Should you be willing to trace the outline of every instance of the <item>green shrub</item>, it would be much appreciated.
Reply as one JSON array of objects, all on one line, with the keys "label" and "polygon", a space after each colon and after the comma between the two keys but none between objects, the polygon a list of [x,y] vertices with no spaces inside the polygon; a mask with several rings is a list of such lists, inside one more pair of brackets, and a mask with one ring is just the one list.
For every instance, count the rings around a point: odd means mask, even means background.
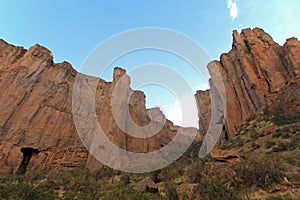
[{"label": "green shrub", "polygon": [[242,185],[249,186],[255,186],[259,187],[264,188],[268,187],[275,183],[280,183],[282,180],[284,176],[283,171],[284,173],[284,169],[282,163],[282,159],[279,158],[272,155],[259,156],[255,155],[257,156],[250,156],[242,162],[237,165],[236,166],[236,170],[237,175],[242,181]]},{"label": "green shrub", "polygon": [[102,168],[101,168],[97,170],[94,173],[93,171],[92,177],[93,175],[96,179],[100,179],[106,177],[110,177],[119,173],[119,172],[116,171],[108,167],[104,167]]},{"label": "green shrub", "polygon": [[68,190],[64,192],[62,200],[70,200],[79,199],[90,200],[99,199],[100,197],[100,188],[94,189],[96,188],[82,187],[83,188],[75,189],[68,189]]},{"label": "green shrub", "polygon": [[250,136],[252,140],[253,138],[253,141],[257,140],[260,136],[261,135],[255,132],[251,132],[251,136]]},{"label": "green shrub", "polygon": [[167,198],[171,200],[177,200],[179,199],[176,188],[174,185],[168,185],[167,184],[166,189]]},{"label": "green shrub", "polygon": [[283,135],[282,134],[281,130],[277,129],[279,130],[276,130],[276,133],[271,137],[275,138],[279,138]]},{"label": "green shrub", "polygon": [[281,142],[276,146],[278,147],[273,147],[272,150],[274,152],[279,152],[287,150],[288,148],[286,144],[282,142]]},{"label": "green shrub", "polygon": [[285,132],[284,134],[283,132],[282,139],[289,139],[290,137],[290,133],[289,132]]},{"label": "green shrub", "polygon": [[299,136],[297,137],[292,138],[291,140],[287,146],[289,150],[293,150],[300,149],[300,136],[299,138],[300,134],[299,133]]},{"label": "green shrub", "polygon": [[201,177],[202,177],[201,173],[203,170],[204,163],[200,160],[197,160],[194,162],[187,168],[186,173],[186,174],[189,178],[191,183],[197,183],[201,181]]},{"label": "green shrub", "polygon": [[266,198],[266,200],[294,200],[294,198],[292,198],[286,195],[282,195],[278,196],[271,196]]},{"label": "green shrub", "polygon": [[211,179],[203,178],[199,184],[198,183],[198,188],[201,198],[201,199],[210,200],[222,200],[226,199],[227,200],[235,200],[240,199],[237,193],[232,190],[228,188],[223,184],[219,181]]},{"label": "green shrub", "polygon": [[265,144],[265,148],[268,149],[274,146],[275,145],[277,144],[273,141],[267,141]]},{"label": "green shrub", "polygon": [[271,120],[273,123],[279,126],[282,126],[283,125],[295,123],[300,121],[300,112],[298,112],[294,114],[286,115],[281,114],[283,113],[277,112]]},{"label": "green shrub", "polygon": [[238,148],[243,147],[245,143],[246,142],[242,140],[238,142],[236,146]]},{"label": "green shrub", "polygon": [[56,198],[57,196],[55,192],[46,188],[44,188],[34,187],[28,184],[24,183],[18,183],[14,184],[0,185],[0,199],[3,200],[51,200]]},{"label": "green shrub", "polygon": [[117,188],[113,190],[109,191],[105,193],[101,196],[101,199],[122,200],[158,200],[163,198],[158,194],[155,194],[146,192],[142,193],[143,192],[139,192],[131,188],[126,187],[124,188]]},{"label": "green shrub", "polygon": [[251,146],[252,149],[255,150],[260,148],[260,145],[255,143],[252,143]]},{"label": "green shrub", "polygon": [[180,162],[176,162],[160,170],[158,177],[161,181],[169,182],[169,181],[182,175],[183,175],[183,164],[179,163]]}]

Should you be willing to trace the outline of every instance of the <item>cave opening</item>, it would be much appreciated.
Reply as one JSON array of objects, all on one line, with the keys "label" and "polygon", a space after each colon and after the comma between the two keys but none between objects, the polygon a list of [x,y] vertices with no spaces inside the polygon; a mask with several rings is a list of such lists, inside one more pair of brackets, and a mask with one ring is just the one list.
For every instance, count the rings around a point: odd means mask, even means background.
[{"label": "cave opening", "polygon": [[22,147],[20,151],[22,152],[23,156],[23,158],[16,173],[18,175],[22,175],[26,173],[27,167],[29,164],[30,160],[32,156],[32,155],[36,155],[40,152],[38,150],[30,147]]},{"label": "cave opening", "polygon": [[226,141],[230,140],[230,136],[227,129],[226,124],[223,126],[223,130],[222,131],[224,132]]}]

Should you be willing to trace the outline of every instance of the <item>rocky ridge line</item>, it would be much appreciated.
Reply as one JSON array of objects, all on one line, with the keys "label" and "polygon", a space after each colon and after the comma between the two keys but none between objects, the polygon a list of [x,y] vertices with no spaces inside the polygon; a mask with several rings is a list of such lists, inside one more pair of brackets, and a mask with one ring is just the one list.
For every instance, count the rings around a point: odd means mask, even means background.
[{"label": "rocky ridge line", "polygon": [[252,29],[248,28],[241,31],[240,35],[237,31],[233,31],[233,40],[232,49],[227,53],[222,54],[219,61],[214,61],[208,64],[209,71],[212,78],[210,81],[211,89],[208,91],[197,91],[196,97],[199,109],[199,123],[200,131],[207,132],[211,113],[210,107],[211,101],[209,97],[211,93],[222,93],[222,86],[219,79],[223,82],[227,97],[222,99],[222,103],[226,109],[225,118],[225,129],[223,138],[230,138],[235,137],[237,131],[243,122],[252,116],[264,111],[273,112],[281,112],[285,114],[289,114],[300,111],[300,42],[295,38],[287,39],[285,44],[282,46],[273,41],[272,37],[259,28]]},{"label": "rocky ridge line", "polygon": [[[65,62],[57,64],[53,63],[53,54],[47,49],[37,44],[28,50],[8,44],[4,40],[0,40],[0,92],[0,142],[0,174],[15,173],[25,173],[25,171],[46,170],[59,170],[85,167],[93,170],[103,166],[94,157],[90,155],[83,145],[77,133],[72,116],[72,94],[75,78],[78,73],[69,63]],[[82,75],[82,80],[97,82],[95,110],[100,124],[107,137],[117,146],[131,152],[149,152],[160,148],[169,142],[174,136],[179,127],[174,125],[171,121],[167,120],[162,129],[157,135],[147,138],[139,138],[128,135],[119,129],[112,115],[111,104],[112,92],[117,81],[123,76],[127,76],[126,71],[120,68],[115,68],[112,82],[107,82],[98,78]],[[158,108],[147,110],[145,106],[145,96],[143,92],[130,90],[129,85],[123,85],[130,95],[130,115],[134,122],[140,126],[145,126],[150,122],[149,111],[157,115],[162,115]],[[116,162],[116,158],[111,158],[111,162]],[[119,102],[126,99],[119,98]],[[89,102],[84,100],[83,104]],[[124,98],[129,98],[125,94]]]}]

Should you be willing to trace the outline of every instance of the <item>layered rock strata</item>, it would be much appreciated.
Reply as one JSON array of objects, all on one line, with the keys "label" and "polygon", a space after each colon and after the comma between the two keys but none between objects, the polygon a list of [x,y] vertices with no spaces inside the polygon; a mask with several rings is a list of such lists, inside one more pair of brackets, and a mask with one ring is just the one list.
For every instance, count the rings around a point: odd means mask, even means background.
[{"label": "layered rock strata", "polygon": [[[287,39],[285,44],[282,46],[273,41],[272,37],[259,28],[249,29],[249,28],[241,31],[240,35],[237,31],[233,31],[233,40],[232,49],[227,53],[222,54],[219,61],[213,61],[208,66],[209,71],[212,78],[210,92],[206,91],[198,91],[196,95],[199,109],[199,123],[200,130],[207,131],[210,118],[210,104],[209,93],[218,93],[223,95],[222,102],[224,109],[225,126],[227,137],[235,137],[239,125],[250,117],[264,111],[278,111],[287,114],[300,111],[300,42],[295,38]],[[220,84],[220,78],[223,84]]]},{"label": "layered rock strata", "polygon": [[[74,123],[72,111],[72,94],[75,78],[78,74],[69,63],[65,62],[57,64],[53,63],[53,55],[49,50],[39,45],[35,45],[28,50],[8,44],[4,41],[0,40],[0,94],[0,174],[9,173],[24,173],[28,171],[57,169],[58,170],[84,167],[92,169],[96,169],[102,166],[86,149],[79,137]],[[81,74],[82,80],[88,81],[92,80],[97,81],[96,94],[86,98],[95,98],[95,110],[99,123],[107,137],[118,147],[131,152],[150,152],[158,149],[167,144],[174,136],[179,128],[167,119],[165,124],[158,124],[163,127],[156,135],[146,138],[140,138],[129,135],[119,128],[114,119],[112,112],[111,100],[113,91],[116,84],[121,77],[126,76],[126,71],[120,68],[115,68],[112,82],[107,82],[101,79]],[[130,89],[129,84],[123,86],[130,96],[125,96],[130,99],[129,111],[131,119],[139,126],[145,126],[150,123],[150,114],[165,118],[157,108],[147,110],[145,106],[145,96],[143,92]],[[83,107],[89,101],[82,101]],[[117,101],[122,102],[123,100],[120,96]],[[125,124],[127,119],[123,119]]]}]

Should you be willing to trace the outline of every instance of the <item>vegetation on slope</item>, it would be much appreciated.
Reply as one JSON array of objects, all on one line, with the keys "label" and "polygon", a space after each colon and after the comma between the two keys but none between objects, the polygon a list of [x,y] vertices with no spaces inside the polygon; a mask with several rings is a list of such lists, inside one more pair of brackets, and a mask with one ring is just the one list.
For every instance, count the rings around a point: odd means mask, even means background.
[{"label": "vegetation on slope", "polygon": [[[189,149],[178,161],[159,171],[143,174],[127,174],[107,168],[103,168],[93,172],[83,169],[62,172],[52,171],[43,171],[26,174],[22,176],[10,175],[0,177],[0,199],[59,199],[63,200],[70,199],[126,199],[130,200],[157,199],[221,199],[252,199],[283,200],[298,199],[300,192],[300,114],[283,116],[278,113],[267,113],[251,119],[244,123],[236,138],[225,144],[222,148],[236,152],[240,157],[240,162],[232,163],[220,162],[209,156],[199,160],[197,156],[201,143],[195,143]],[[150,176],[157,186],[158,192],[140,192],[135,189],[136,183]]]}]

